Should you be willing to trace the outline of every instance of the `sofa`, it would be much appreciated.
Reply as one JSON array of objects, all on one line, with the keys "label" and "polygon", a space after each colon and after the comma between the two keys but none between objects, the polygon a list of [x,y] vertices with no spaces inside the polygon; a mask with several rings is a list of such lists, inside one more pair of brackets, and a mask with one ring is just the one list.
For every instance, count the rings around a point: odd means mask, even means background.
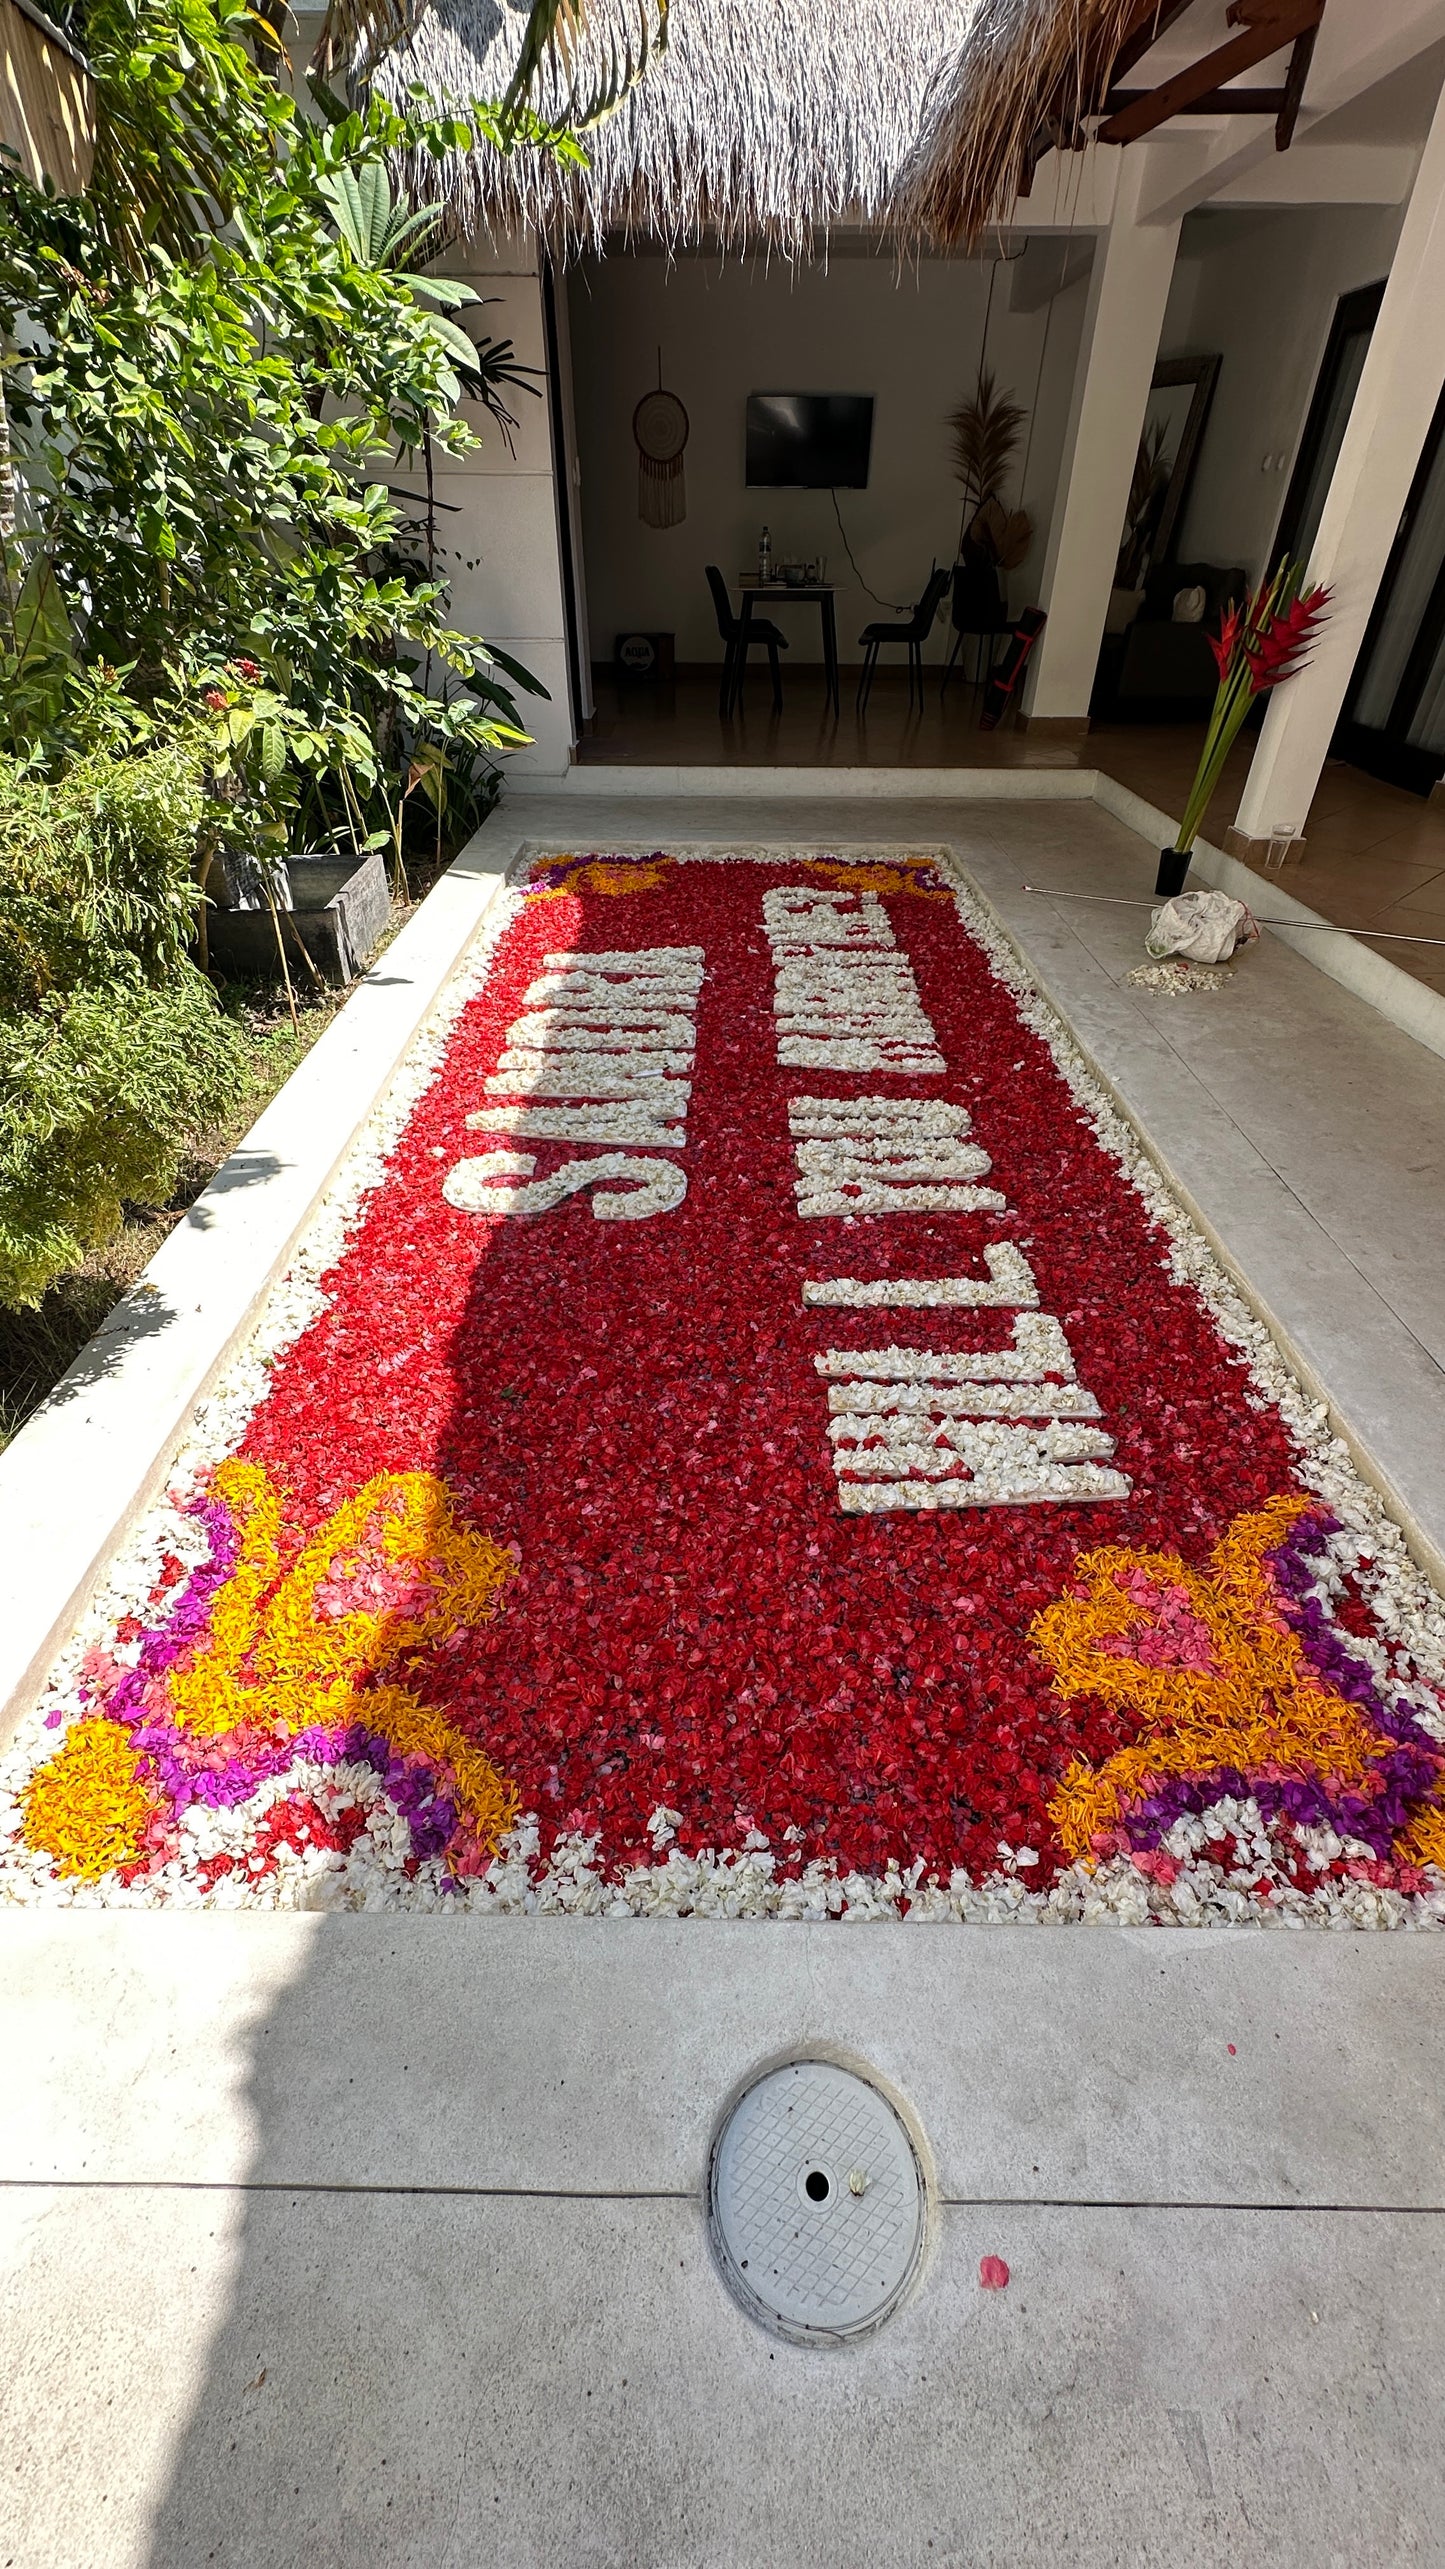
[{"label": "sofa", "polygon": [[[1221,615],[1231,599],[1243,600],[1250,585],[1247,571],[1204,563],[1171,562],[1149,572],[1138,609],[1121,631],[1105,632],[1089,711],[1093,721],[1178,721],[1208,714],[1216,692],[1217,670],[1208,639],[1218,634]],[[1182,590],[1203,589],[1206,607],[1201,622],[1176,622],[1173,613],[1174,601]]]}]

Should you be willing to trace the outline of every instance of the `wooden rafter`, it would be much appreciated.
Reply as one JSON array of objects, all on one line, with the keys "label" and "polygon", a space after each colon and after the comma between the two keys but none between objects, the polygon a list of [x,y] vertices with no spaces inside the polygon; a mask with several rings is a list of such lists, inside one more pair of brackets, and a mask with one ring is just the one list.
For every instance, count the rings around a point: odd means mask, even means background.
[{"label": "wooden rafter", "polygon": [[1318,33],[1319,16],[1314,23],[1296,38],[1287,69],[1283,95],[1276,121],[1276,150],[1287,151],[1292,140],[1306,80]]},{"label": "wooden rafter", "polygon": [[[1271,87],[1251,89],[1233,87],[1207,91],[1174,113],[1189,116],[1217,115],[1222,113],[1278,116],[1287,100],[1283,84]],[[1153,97],[1154,92],[1125,87],[1111,89],[1105,102],[1106,108],[1112,113]]]},{"label": "wooden rafter", "polygon": [[[1241,31],[1201,59],[1150,89],[1120,94],[1112,88],[1103,101],[1105,120],[1098,128],[1096,140],[1123,145],[1142,138],[1175,115],[1205,112],[1275,113],[1277,148],[1288,148],[1301,99],[1310,54],[1323,12],[1324,0],[1234,0],[1227,16]],[[1285,82],[1277,91],[1230,92],[1226,85],[1288,45],[1293,49]]]},{"label": "wooden rafter", "polygon": [[[1135,0],[1123,21],[1123,34],[1108,57],[1086,58],[1072,98],[1050,98],[1044,109],[1023,169],[1019,195],[1028,196],[1036,166],[1049,150],[1080,150],[1089,142],[1092,119],[1102,117],[1092,139],[1122,145],[1148,134],[1175,115],[1273,115],[1277,150],[1287,150],[1293,135],[1325,0],[1232,0],[1227,19],[1241,31],[1198,62],[1147,89],[1120,85],[1189,6],[1191,0]],[[1245,88],[1227,85],[1287,45],[1292,47],[1284,81],[1267,88]]]}]

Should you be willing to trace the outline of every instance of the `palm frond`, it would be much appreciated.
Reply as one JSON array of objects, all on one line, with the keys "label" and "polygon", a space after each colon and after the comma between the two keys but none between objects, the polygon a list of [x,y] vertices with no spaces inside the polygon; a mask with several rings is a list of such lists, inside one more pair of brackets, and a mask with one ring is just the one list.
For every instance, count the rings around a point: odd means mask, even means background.
[{"label": "palm frond", "polygon": [[329,0],[312,59],[313,72],[328,83],[340,77],[359,87],[364,87],[384,59],[413,35],[426,6],[426,0]]},{"label": "palm frond", "polygon": [[[560,127],[581,131],[607,117],[640,82],[653,56],[667,50],[669,0],[628,0],[638,19],[619,44],[615,31],[603,41],[601,60],[584,65],[594,0],[533,0],[503,101],[504,113],[515,116],[544,86],[548,92],[547,118]],[[428,0],[330,0],[313,58],[316,73],[327,82],[343,74],[356,86],[364,88],[384,60],[414,38]]]},{"label": "palm frond", "polygon": [[669,0],[637,0],[637,28],[619,42],[615,29],[606,36],[605,61],[583,70],[584,41],[592,21],[589,0],[533,0],[516,65],[503,104],[506,111],[514,111],[546,89],[546,116],[577,131],[586,130],[612,114],[643,77],[652,56],[666,51],[669,31]]},{"label": "palm frond", "polygon": [[963,488],[965,507],[975,513],[997,496],[1007,476],[1027,414],[1025,410],[1001,393],[991,372],[981,368],[974,394],[950,415],[954,471]]}]

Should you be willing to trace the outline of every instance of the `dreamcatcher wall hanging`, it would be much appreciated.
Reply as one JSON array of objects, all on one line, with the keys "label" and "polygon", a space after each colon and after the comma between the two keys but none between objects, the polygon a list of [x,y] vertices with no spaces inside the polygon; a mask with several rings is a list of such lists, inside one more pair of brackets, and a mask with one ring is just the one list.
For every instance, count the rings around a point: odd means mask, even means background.
[{"label": "dreamcatcher wall hanging", "polygon": [[689,418],[680,398],[662,388],[661,350],[658,351],[658,387],[645,394],[634,410],[633,431],[639,457],[639,516],[643,522],[659,529],[682,523],[686,513],[684,453],[689,434]]}]

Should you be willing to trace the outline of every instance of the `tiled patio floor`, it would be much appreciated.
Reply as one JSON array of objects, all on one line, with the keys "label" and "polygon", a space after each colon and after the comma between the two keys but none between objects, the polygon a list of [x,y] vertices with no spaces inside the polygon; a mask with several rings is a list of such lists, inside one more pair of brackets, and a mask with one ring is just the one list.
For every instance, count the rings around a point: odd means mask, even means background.
[{"label": "tiled patio floor", "polygon": [[[781,716],[772,712],[765,674],[754,673],[742,712],[726,725],[719,717],[714,677],[683,672],[671,689],[622,688],[611,678],[597,678],[598,711],[578,754],[579,764],[713,764],[751,766],[1096,766],[1171,815],[1181,811],[1201,742],[1201,725],[1100,725],[1076,745],[1035,738],[1010,726],[991,735],[979,732],[974,692],[956,681],[941,704],[936,676],[930,677],[922,712],[910,708],[903,678],[889,674],[877,680],[866,718],[859,719],[847,670],[839,722],[827,719],[819,670],[789,672]],[[1308,820],[1306,857],[1278,877],[1290,892],[1342,928],[1361,932],[1389,960],[1435,989],[1445,991],[1445,805],[1434,805],[1339,762],[1329,763]],[[1207,826],[1216,843],[1235,813],[1253,752],[1253,735],[1246,735],[1232,753]],[[1404,937],[1441,938],[1440,946],[1403,944]]]}]

